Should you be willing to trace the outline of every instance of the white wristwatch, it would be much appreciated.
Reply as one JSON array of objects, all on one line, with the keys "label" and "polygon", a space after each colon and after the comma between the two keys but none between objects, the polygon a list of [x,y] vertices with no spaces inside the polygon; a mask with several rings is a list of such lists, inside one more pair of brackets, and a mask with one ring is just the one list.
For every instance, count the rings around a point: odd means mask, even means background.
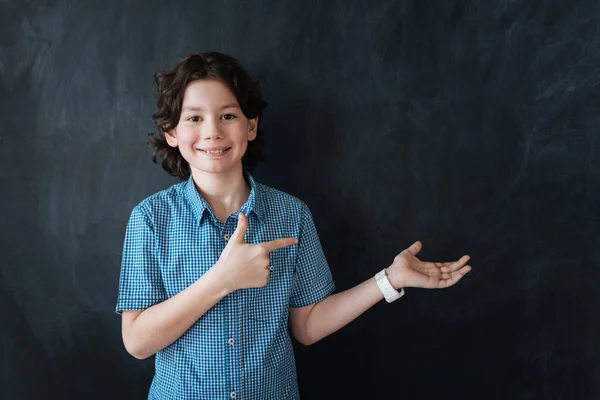
[{"label": "white wristwatch", "polygon": [[402,287],[400,293],[392,286],[387,276],[385,268],[375,275],[375,279],[379,288],[384,295],[386,302],[390,303],[402,297],[405,293]]}]

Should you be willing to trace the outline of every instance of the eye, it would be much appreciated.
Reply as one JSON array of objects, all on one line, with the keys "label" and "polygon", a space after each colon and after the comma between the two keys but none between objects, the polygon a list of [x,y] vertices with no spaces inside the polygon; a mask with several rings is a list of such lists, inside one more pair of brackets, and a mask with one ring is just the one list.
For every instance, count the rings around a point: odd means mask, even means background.
[{"label": "eye", "polygon": [[225,114],[221,117],[226,120],[230,120],[235,118],[237,117],[233,114],[231,114],[227,113],[229,114]]},{"label": "eye", "polygon": [[195,122],[199,122],[200,118],[201,117],[195,116],[190,116],[192,117],[188,117],[187,120],[190,121]]}]

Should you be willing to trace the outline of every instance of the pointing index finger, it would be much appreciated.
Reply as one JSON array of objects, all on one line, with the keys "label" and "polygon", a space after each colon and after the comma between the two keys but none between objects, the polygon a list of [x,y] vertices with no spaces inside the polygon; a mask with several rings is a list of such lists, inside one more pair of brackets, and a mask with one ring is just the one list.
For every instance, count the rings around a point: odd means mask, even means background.
[{"label": "pointing index finger", "polygon": [[262,243],[262,246],[269,252],[282,248],[294,245],[298,243],[298,239],[296,238],[280,238],[282,239],[278,239],[271,241]]}]

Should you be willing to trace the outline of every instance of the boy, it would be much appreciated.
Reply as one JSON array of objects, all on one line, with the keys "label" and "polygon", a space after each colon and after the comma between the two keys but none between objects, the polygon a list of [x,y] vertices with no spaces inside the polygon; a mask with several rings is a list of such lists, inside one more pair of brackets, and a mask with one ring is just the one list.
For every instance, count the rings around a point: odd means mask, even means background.
[{"label": "boy", "polygon": [[259,124],[265,105],[257,85],[235,58],[214,52],[191,55],[182,59],[171,68],[156,75],[158,90],[157,110],[153,117],[160,135],[150,139],[155,149],[153,160],[161,159],[163,168],[183,181],[145,199],[133,209],[126,231],[116,312],[122,313],[122,336],[127,352],[142,360],[156,353],[155,372],[148,399],[299,399],[291,336],[304,345],[310,345],[343,327],[382,299],[392,302],[403,294],[403,287],[443,288],[453,285],[470,270],[467,255],[455,262],[443,263],[421,262],[416,256],[422,246],[419,241],[400,253],[389,267],[354,288],[333,295],[335,286],[308,207],[298,198],[256,182],[251,172],[264,158],[264,143]]}]

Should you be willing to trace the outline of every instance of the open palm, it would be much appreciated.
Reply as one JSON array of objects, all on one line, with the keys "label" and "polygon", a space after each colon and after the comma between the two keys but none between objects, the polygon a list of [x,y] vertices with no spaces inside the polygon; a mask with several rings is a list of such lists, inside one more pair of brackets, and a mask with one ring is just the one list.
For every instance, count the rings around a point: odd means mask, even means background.
[{"label": "open palm", "polygon": [[396,256],[391,266],[387,268],[387,273],[392,284],[397,289],[403,287],[413,287],[434,289],[445,288],[449,287],[455,284],[466,274],[471,270],[470,266],[466,264],[470,258],[467,254],[457,261],[449,262],[425,262],[416,257],[422,247],[422,243],[418,241],[409,247]]}]

